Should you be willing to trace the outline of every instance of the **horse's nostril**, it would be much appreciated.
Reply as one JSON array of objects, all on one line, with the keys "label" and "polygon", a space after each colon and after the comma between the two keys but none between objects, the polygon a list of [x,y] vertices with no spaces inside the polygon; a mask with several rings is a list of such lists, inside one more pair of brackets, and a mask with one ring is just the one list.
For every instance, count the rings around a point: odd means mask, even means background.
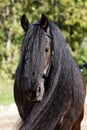
[{"label": "horse's nostril", "polygon": [[32,90],[28,91],[30,90],[26,90],[25,93],[27,97],[32,98],[36,97],[36,91]]},{"label": "horse's nostril", "polygon": [[32,92],[27,91],[25,92],[26,96],[31,97],[32,97]]},{"label": "horse's nostril", "polygon": [[38,87],[37,89],[36,96],[38,97],[40,95],[41,91],[41,87]]},{"label": "horse's nostril", "polygon": [[41,90],[41,87],[38,87],[37,90],[39,94]]},{"label": "horse's nostril", "polygon": [[44,73],[42,77],[44,79],[46,79],[46,75]]}]

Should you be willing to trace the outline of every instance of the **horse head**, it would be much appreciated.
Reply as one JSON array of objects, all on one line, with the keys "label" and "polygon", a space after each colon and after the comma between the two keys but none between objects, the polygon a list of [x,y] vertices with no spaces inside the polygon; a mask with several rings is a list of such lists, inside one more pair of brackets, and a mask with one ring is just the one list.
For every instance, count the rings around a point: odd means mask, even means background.
[{"label": "horse head", "polygon": [[[50,32],[49,24],[48,20],[46,16],[42,14],[42,16],[39,22],[36,23],[31,25],[30,24],[28,20],[25,15],[22,16],[21,21],[22,28],[24,29],[25,35],[23,41],[22,50],[22,54],[19,67],[20,73],[17,75],[20,75],[21,79],[23,82],[22,87],[27,98],[31,101],[41,101],[45,92],[45,81],[49,74],[51,66],[52,48],[52,40]],[[22,75],[21,73],[22,71]]]}]

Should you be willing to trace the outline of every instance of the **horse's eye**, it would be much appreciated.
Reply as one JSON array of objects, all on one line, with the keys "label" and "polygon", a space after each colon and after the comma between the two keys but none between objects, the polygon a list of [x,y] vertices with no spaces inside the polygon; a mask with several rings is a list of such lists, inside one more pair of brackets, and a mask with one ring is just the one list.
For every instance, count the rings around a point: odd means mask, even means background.
[{"label": "horse's eye", "polygon": [[46,53],[49,52],[49,48],[45,48],[45,51]]}]

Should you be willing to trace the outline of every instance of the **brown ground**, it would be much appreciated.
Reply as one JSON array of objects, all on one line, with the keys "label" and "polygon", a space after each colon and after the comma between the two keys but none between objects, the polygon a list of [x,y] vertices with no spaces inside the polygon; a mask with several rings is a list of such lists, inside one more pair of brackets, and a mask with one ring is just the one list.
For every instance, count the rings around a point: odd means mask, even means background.
[{"label": "brown ground", "polygon": [[[0,105],[0,130],[16,130],[16,125],[17,121],[21,120],[20,119],[19,115],[18,114],[17,109],[15,105],[16,104],[13,104],[9,106],[4,106]],[[86,97],[85,106],[85,113],[84,118],[82,122],[82,129],[80,130],[87,130],[87,99]]]}]

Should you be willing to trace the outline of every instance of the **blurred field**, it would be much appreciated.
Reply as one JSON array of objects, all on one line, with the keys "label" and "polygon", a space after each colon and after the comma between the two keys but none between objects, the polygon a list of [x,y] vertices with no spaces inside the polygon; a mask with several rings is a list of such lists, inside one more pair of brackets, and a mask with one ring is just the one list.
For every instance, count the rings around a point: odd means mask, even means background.
[{"label": "blurred field", "polygon": [[21,118],[19,117],[17,109],[15,104],[12,104],[8,106],[4,105],[5,106],[1,105],[0,106],[0,130],[16,130],[16,122],[19,121],[17,120]]},{"label": "blurred field", "polygon": [[82,129],[80,130],[87,130],[87,97],[86,95],[85,105],[85,109],[84,118],[82,122]]},{"label": "blurred field", "polygon": [[13,93],[13,85],[14,81],[12,80],[7,79],[9,80],[6,79],[5,82],[2,78],[2,81],[0,78],[0,104],[6,105],[11,104],[14,102]]}]

